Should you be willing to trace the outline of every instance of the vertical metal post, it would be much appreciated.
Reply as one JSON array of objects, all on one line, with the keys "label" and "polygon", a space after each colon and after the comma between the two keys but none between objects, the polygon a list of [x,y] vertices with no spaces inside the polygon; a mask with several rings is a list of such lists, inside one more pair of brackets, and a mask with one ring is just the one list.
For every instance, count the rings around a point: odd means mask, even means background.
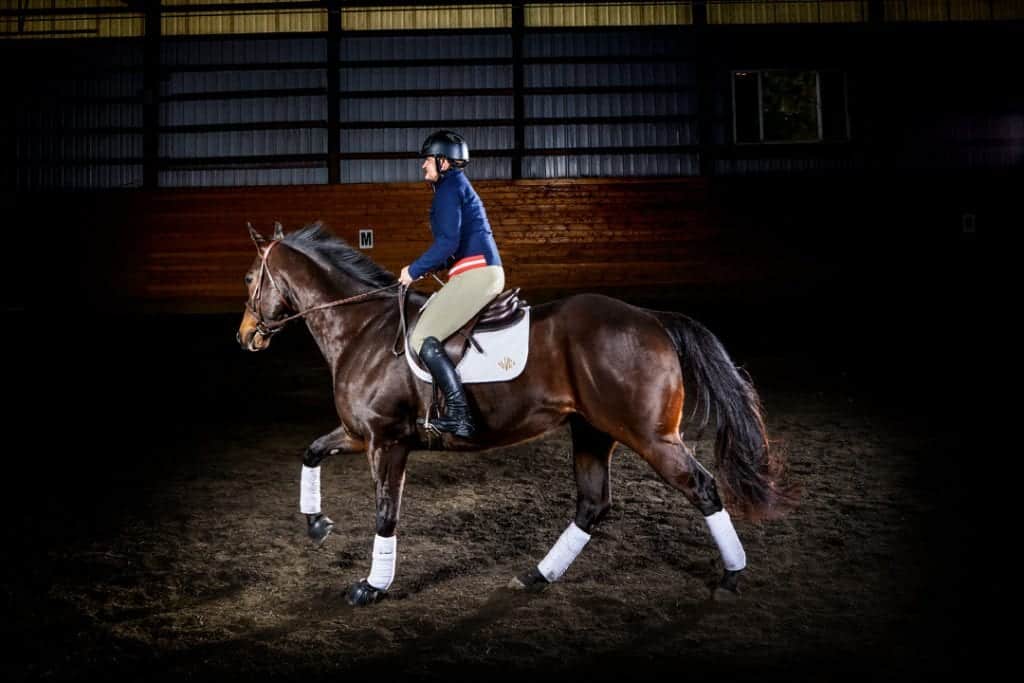
[{"label": "vertical metal post", "polygon": [[883,22],[884,18],[884,9],[883,0],[868,0],[868,21],[872,24],[879,24]]},{"label": "vertical metal post", "polygon": [[159,179],[158,167],[159,163],[159,95],[161,72],[161,1],[154,0],[145,4],[143,63],[143,160],[143,187],[150,189],[158,187]]},{"label": "vertical metal post", "polygon": [[339,184],[340,182],[340,74],[341,15],[340,0],[328,0],[327,60],[326,64],[327,80],[327,134],[328,184]]},{"label": "vertical metal post", "polygon": [[695,0],[692,7],[693,15],[693,32],[696,67],[697,89],[697,105],[699,156],[699,172],[701,176],[714,175],[713,127],[715,84],[715,74],[713,48],[708,29],[706,4],[704,0]]},{"label": "vertical metal post", "polygon": [[511,163],[511,173],[512,179],[522,179],[522,163],[525,147],[525,107],[523,65],[523,49],[525,20],[524,15],[524,4],[521,0],[512,3],[512,31],[513,89],[514,147]]}]

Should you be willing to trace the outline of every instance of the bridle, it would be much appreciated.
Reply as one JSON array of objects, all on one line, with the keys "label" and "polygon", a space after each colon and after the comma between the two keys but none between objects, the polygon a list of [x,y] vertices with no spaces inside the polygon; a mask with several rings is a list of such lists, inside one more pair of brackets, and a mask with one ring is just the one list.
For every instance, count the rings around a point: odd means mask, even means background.
[{"label": "bridle", "polygon": [[317,305],[281,319],[273,321],[264,321],[261,311],[261,303],[264,274],[283,299],[292,309],[284,292],[277,284],[269,267],[268,261],[271,250],[282,240],[273,240],[265,250],[260,250],[257,244],[257,250],[261,258],[260,270],[257,283],[252,295],[246,303],[247,308],[256,320],[256,329],[263,337],[268,339],[282,329],[289,322],[315,311],[356,301],[400,285],[399,282],[355,295],[354,296]]},{"label": "bridle", "polygon": [[250,299],[246,302],[246,306],[257,321],[256,327],[262,336],[268,338],[280,330],[282,326],[272,322],[268,325],[263,319],[261,311],[262,289],[265,273],[272,285],[281,295],[283,300],[287,301],[282,290],[278,287],[268,266],[268,260],[270,252],[281,240],[275,240],[264,250],[260,250],[257,244],[257,251],[261,258],[261,264],[256,286]]}]

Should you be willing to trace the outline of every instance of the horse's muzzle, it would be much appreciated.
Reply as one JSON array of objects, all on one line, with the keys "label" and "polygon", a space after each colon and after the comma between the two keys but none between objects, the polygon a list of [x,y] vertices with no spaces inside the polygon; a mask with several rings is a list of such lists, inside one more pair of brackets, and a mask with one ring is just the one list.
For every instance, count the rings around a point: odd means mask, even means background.
[{"label": "horse's muzzle", "polygon": [[250,329],[244,336],[240,330],[236,335],[236,339],[242,349],[253,352],[265,350],[269,344],[269,337],[262,335],[257,329]]}]

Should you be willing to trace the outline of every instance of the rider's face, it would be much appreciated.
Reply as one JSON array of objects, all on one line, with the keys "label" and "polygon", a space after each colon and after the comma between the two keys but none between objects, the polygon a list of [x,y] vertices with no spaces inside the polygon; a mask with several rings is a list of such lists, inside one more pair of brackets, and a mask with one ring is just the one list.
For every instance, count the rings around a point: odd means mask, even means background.
[{"label": "rider's face", "polygon": [[[436,182],[439,180],[439,176],[435,162],[435,157],[431,156],[423,160],[422,168],[424,172],[424,179],[429,182]],[[442,172],[447,171],[450,165],[447,159],[442,159],[440,162]]]}]

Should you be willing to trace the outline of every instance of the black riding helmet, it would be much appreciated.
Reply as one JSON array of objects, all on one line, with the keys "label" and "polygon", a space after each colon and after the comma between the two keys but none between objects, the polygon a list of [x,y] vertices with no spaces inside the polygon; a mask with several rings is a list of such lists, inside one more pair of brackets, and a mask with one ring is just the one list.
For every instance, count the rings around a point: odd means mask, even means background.
[{"label": "black riding helmet", "polygon": [[447,158],[453,167],[461,168],[466,165],[470,158],[468,143],[459,134],[446,130],[440,130],[431,134],[426,138],[421,147],[420,158],[434,157],[436,167],[439,175],[443,175],[440,169],[440,159]]},{"label": "black riding helmet", "polygon": [[420,157],[437,156],[446,158],[452,162],[461,161],[468,162],[470,157],[468,144],[463,137],[451,131],[441,130],[433,133],[426,138],[421,148]]}]

